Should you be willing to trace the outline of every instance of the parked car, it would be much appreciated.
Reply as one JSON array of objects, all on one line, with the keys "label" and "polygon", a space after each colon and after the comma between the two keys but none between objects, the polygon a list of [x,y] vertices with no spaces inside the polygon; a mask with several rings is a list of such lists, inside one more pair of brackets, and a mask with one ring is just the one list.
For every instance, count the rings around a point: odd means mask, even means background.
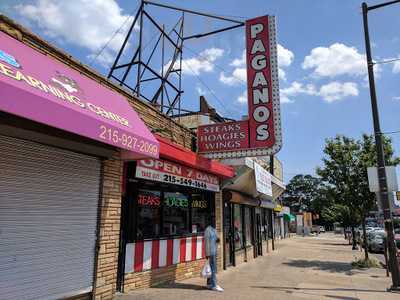
[{"label": "parked car", "polygon": [[374,252],[383,252],[384,250],[384,240],[385,234],[386,234],[384,230],[373,230],[375,231],[371,231],[367,234],[367,238],[369,251]]},{"label": "parked car", "polygon": [[320,226],[318,225],[312,225],[311,229],[311,233],[317,233],[317,235],[320,231]]},{"label": "parked car", "polygon": [[395,236],[395,240],[396,244],[398,250],[400,251],[400,228],[395,228],[397,229],[394,229]]},{"label": "parked car", "polygon": [[319,226],[319,230],[321,233],[325,233],[325,227],[323,226]]}]

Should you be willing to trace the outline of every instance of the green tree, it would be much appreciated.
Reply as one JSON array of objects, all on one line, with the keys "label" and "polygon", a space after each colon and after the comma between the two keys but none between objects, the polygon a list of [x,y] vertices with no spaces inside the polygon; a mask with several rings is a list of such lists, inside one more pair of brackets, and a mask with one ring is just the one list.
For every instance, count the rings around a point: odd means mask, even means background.
[{"label": "green tree", "polygon": [[313,203],[320,195],[319,193],[321,188],[322,183],[320,179],[310,175],[306,175],[298,174],[292,178],[286,187],[286,191],[282,197],[283,204],[290,207],[292,211],[297,212],[301,210],[306,211],[312,211],[312,207]]},{"label": "green tree", "polygon": [[[361,140],[357,140],[339,135],[332,139],[327,139],[324,151],[323,166],[317,169],[317,173],[330,188],[333,193],[335,205],[347,206],[350,219],[348,223],[352,230],[353,240],[353,248],[356,248],[355,233],[354,228],[361,222],[363,226],[365,251],[365,258],[368,259],[368,250],[365,229],[365,219],[367,215],[375,206],[375,195],[369,191],[367,173],[367,167],[376,165],[376,158],[374,141],[372,136],[364,135]],[[386,163],[388,165],[393,165],[398,163],[399,159],[394,157],[394,153],[390,139],[384,138],[384,144]],[[327,210],[324,215],[329,215]],[[340,220],[340,213],[338,217]]]}]

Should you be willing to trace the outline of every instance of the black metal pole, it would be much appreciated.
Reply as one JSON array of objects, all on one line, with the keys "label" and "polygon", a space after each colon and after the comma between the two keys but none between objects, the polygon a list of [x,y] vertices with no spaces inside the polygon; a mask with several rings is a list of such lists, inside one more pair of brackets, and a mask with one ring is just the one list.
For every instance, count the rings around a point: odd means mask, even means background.
[{"label": "black metal pole", "polygon": [[387,236],[389,252],[389,263],[392,276],[392,289],[395,290],[399,289],[400,284],[399,271],[396,254],[396,247],[394,241],[393,224],[390,211],[388,192],[386,172],[385,167],[384,152],[382,140],[382,135],[380,127],[379,115],[377,101],[374,77],[373,66],[368,25],[368,7],[366,3],[362,3],[362,8],[364,28],[366,51],[369,81],[371,102],[373,120],[377,157],[378,179],[383,211],[384,215],[385,227],[387,232]]},{"label": "black metal pole", "polygon": [[140,89],[140,77],[141,73],[142,55],[142,49],[143,29],[143,20],[144,6],[144,2],[142,1],[140,8],[140,26],[139,31],[140,29],[139,36],[139,45],[138,49],[139,51],[138,55],[138,60],[137,79],[137,90],[136,88],[137,93],[137,97],[140,98],[141,94]]},{"label": "black metal pole", "polygon": [[[163,23],[162,27],[163,31],[162,32],[162,37],[161,62],[161,77],[164,78],[165,56],[165,33],[164,35],[165,30],[165,26]],[[161,82],[162,87],[161,88],[161,103],[160,110],[162,114],[164,110],[163,105],[164,107],[164,89],[163,82]]]},{"label": "black metal pole", "polygon": [[400,1],[400,0],[393,0],[395,1],[391,1],[375,5],[367,7],[369,12],[369,10],[372,10],[386,6],[391,5],[397,3],[399,3]]},{"label": "black metal pole", "polygon": [[239,24],[244,24],[244,22],[228,18],[220,16],[218,16],[206,13],[196,11],[182,8],[164,4],[153,2],[146,0],[143,1],[143,2],[150,5],[157,6],[174,10],[176,10],[193,14],[203,16],[212,18],[220,20],[227,21]]}]

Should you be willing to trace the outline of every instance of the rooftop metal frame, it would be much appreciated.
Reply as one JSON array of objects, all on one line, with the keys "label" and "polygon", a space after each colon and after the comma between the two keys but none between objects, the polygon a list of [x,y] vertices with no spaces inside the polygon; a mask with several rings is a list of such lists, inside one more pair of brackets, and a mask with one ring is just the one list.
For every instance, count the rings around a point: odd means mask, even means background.
[{"label": "rooftop metal frame", "polygon": [[[154,2],[146,0],[142,0],[122,45],[108,74],[108,78],[114,80],[121,86],[125,87],[138,97],[147,101],[158,107],[161,112],[167,115],[172,116],[180,115],[182,111],[187,112],[192,112],[181,108],[182,95],[184,92],[182,88],[182,68],[183,46],[185,41],[200,38],[235,29],[244,26],[244,22],[229,18],[182,8]],[[232,23],[233,25],[215,30],[197,34],[185,36],[184,31],[185,15],[190,14]],[[174,27],[167,33],[165,29],[165,24],[160,25],[150,14],[146,7],[149,6],[154,6],[168,10],[182,12]],[[143,27],[145,18],[158,30],[158,38],[150,52],[145,53],[145,47],[143,44]],[[127,45],[130,38],[136,25],[139,25],[139,41],[138,45],[131,54],[127,52],[128,62],[121,63],[121,57],[125,51],[132,51],[127,49]],[[154,81],[159,81],[159,87],[151,94],[143,92],[143,84]],[[161,50],[161,65],[159,70],[150,65],[153,59],[157,49]],[[166,43],[172,46],[173,52],[172,57],[166,58]],[[166,62],[170,62],[169,66],[165,68]]]}]

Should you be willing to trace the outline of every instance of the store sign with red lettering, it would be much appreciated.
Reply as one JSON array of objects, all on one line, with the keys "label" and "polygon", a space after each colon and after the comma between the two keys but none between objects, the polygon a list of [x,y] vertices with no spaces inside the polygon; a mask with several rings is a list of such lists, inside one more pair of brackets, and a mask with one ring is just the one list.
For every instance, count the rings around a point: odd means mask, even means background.
[{"label": "store sign with red lettering", "polygon": [[137,201],[140,206],[146,206],[159,207],[161,203],[160,196],[156,195],[149,194],[143,193],[139,193],[138,196],[138,201]]},{"label": "store sign with red lettering", "polygon": [[249,144],[248,125],[248,121],[242,121],[240,122],[233,122],[214,124],[210,125],[202,126],[198,128],[198,149],[199,153],[208,152],[215,152],[227,150],[234,150],[240,148],[248,148]]},{"label": "store sign with red lettering", "polygon": [[171,162],[163,160],[149,159],[139,160],[137,162],[135,177],[138,178],[172,184],[180,185],[195,188],[217,192],[220,190],[219,181],[217,176],[184,166]]},{"label": "store sign with red lettering", "polygon": [[[282,145],[279,90],[277,56],[277,48],[275,24],[275,18],[272,16],[263,16],[246,21],[246,50],[247,72],[248,121],[242,121],[226,123],[231,128],[237,127],[237,130],[230,131],[225,134],[226,140],[222,134],[211,134],[212,129],[225,128],[218,124],[200,126],[198,129],[198,140],[199,152],[203,153],[210,158],[244,157],[249,156],[262,156],[275,154],[279,151]],[[214,143],[209,139],[215,139]]]}]

